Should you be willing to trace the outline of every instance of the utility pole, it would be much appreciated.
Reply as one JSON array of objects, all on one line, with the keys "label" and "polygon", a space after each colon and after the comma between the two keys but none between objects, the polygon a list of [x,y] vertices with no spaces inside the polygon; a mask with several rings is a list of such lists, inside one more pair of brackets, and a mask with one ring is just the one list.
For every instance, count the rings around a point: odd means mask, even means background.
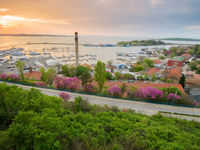
[{"label": "utility pole", "polygon": [[79,56],[78,43],[78,32],[75,32],[75,49],[76,63],[76,67],[80,66],[79,65]]}]

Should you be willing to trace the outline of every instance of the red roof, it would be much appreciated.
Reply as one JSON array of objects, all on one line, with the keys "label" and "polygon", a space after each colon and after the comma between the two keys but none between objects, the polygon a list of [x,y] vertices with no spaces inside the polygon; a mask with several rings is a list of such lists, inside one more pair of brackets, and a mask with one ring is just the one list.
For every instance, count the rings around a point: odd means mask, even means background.
[{"label": "red roof", "polygon": [[178,66],[177,68],[174,68],[170,70],[168,74],[168,78],[177,78],[175,79],[179,80],[181,76],[181,70]]},{"label": "red roof", "polygon": [[163,63],[159,60],[154,60],[154,64],[160,64]]},{"label": "red roof", "polygon": [[158,69],[154,67],[153,68],[149,68],[149,69],[146,74],[150,76],[152,76],[161,70],[159,69]]},{"label": "red roof", "polygon": [[32,73],[28,72],[24,74],[24,77],[29,79],[40,80],[41,80],[42,73],[39,71],[33,71]]}]

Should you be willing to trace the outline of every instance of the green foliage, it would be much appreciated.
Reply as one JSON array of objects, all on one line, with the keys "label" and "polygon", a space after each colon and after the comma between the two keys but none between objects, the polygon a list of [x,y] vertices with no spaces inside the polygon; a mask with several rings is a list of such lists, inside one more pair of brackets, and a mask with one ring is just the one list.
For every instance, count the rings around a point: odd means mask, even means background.
[{"label": "green foliage", "polygon": [[152,76],[152,80],[153,82],[156,81],[157,78],[155,74]]},{"label": "green foliage", "polygon": [[68,77],[72,77],[76,76],[76,67],[67,65],[63,65],[62,68],[62,70],[65,76]]},{"label": "green foliage", "polygon": [[179,95],[181,95],[181,92],[178,88],[174,87],[171,87],[167,88],[160,88],[160,90],[161,90],[166,94],[170,94],[171,93]]},{"label": "green foliage", "polygon": [[74,102],[64,102],[60,99],[56,97],[52,97],[42,94],[39,90],[33,89],[29,91],[24,90],[15,86],[8,86],[5,84],[0,84],[0,150],[9,150],[13,149],[20,150],[29,150],[33,149],[40,150],[62,150],[66,149],[79,150],[94,150],[92,149],[101,150],[103,149],[108,150],[128,150],[132,149],[137,150],[164,150],[196,150],[200,149],[200,122],[182,120],[175,118],[170,118],[160,115],[148,116],[134,113],[133,111],[127,110],[120,111],[118,108],[105,106],[103,107],[95,105],[91,105],[85,101],[80,97],[76,98]]},{"label": "green foliage", "polygon": [[136,66],[132,66],[129,70],[131,72],[137,72],[145,70],[144,66],[142,65],[134,65]]},{"label": "green foliage", "polygon": [[128,80],[132,80],[136,77],[133,75],[128,73],[124,73],[126,74],[123,74],[123,79]]},{"label": "green foliage", "polygon": [[124,96],[122,95],[126,92],[127,88],[127,85],[124,83],[120,86],[121,90],[121,96]]},{"label": "green foliage", "polygon": [[185,85],[185,75],[183,73],[179,81],[179,85],[180,83],[184,89]]},{"label": "green foliage", "polygon": [[160,56],[159,59],[164,60],[166,58],[164,56]]},{"label": "green foliage", "polygon": [[113,80],[113,77],[111,72],[106,71],[106,80],[111,81],[109,80]]},{"label": "green foliage", "polygon": [[122,74],[119,72],[115,72],[115,79],[117,80],[121,80]]},{"label": "green foliage", "polygon": [[137,41],[139,40],[135,40],[133,41],[122,41],[117,43],[118,46],[125,46],[129,45],[132,46],[143,46],[158,45],[165,45],[165,43],[159,40],[145,40]]},{"label": "green foliage", "polygon": [[98,61],[95,67],[95,80],[97,81],[99,89],[100,94],[102,94],[102,90],[106,80],[106,75],[105,64],[100,61]]},{"label": "green foliage", "polygon": [[198,45],[195,45],[194,50],[196,55],[200,55],[200,45],[196,44]]},{"label": "green foliage", "polygon": [[82,87],[83,85],[85,92],[87,89],[86,90],[88,83],[88,82],[92,82],[92,80],[91,69],[88,67],[83,66],[79,65],[76,70],[76,75],[81,81]]},{"label": "green foliage", "polygon": [[149,67],[153,67],[154,65],[154,61],[148,58],[145,58],[144,60],[144,64],[145,62],[148,66]]},{"label": "green foliage", "polygon": [[200,74],[200,68],[198,68],[198,66],[200,63],[197,61],[193,61],[188,64],[190,67],[192,71],[196,71],[197,74]]},{"label": "green foliage", "polygon": [[23,62],[19,60],[16,62],[16,67],[22,80],[24,81],[24,69],[25,65],[24,62]]},{"label": "green foliage", "polygon": [[45,68],[41,68],[40,71],[42,74],[41,79],[46,85],[49,84],[47,85],[52,85],[53,82],[55,77],[56,77],[56,71],[53,69],[49,69],[46,71],[45,72]]}]

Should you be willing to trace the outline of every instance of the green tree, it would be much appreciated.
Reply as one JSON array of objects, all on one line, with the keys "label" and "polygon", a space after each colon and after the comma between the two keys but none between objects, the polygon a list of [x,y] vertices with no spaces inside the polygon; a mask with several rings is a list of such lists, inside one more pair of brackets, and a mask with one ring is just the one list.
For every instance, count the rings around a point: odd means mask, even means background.
[{"label": "green tree", "polygon": [[145,70],[144,66],[142,65],[134,65],[136,66],[132,66],[129,70],[131,72],[137,72]]},{"label": "green tree", "polygon": [[24,69],[25,65],[24,62],[23,62],[19,60],[16,62],[16,67],[22,80],[24,81]]},{"label": "green tree", "polygon": [[111,81],[109,80],[113,80],[113,77],[111,72],[106,71],[106,80]]},{"label": "green tree", "polygon": [[102,94],[102,90],[104,85],[106,81],[106,75],[105,64],[100,61],[98,61],[95,67],[95,80],[97,81],[99,89],[100,94]]},{"label": "green tree", "polygon": [[179,85],[180,83],[184,89],[185,85],[185,75],[183,73],[179,81]]},{"label": "green tree", "polygon": [[56,71],[53,69],[52,68],[47,70],[46,72],[45,69],[46,68],[41,68],[40,71],[42,74],[41,79],[46,85],[49,84],[47,85],[52,85],[53,82],[55,77],[56,77]]},{"label": "green tree", "polygon": [[200,55],[200,45],[196,44],[198,45],[195,45],[194,50],[196,55]]},{"label": "green tree", "polygon": [[115,72],[115,79],[117,80],[121,80],[122,74],[119,72]]},{"label": "green tree", "polygon": [[130,80],[134,79],[134,75],[127,73],[126,72],[123,76],[124,79],[126,80]]},{"label": "green tree", "polygon": [[194,61],[193,61],[188,64],[191,68],[191,70],[197,70],[198,68],[197,67],[197,63]]},{"label": "green tree", "polygon": [[88,67],[79,65],[76,70],[76,76],[81,80],[81,84],[84,88],[84,90],[87,90],[87,86],[88,82],[92,82],[92,80],[91,69]]},{"label": "green tree", "polygon": [[154,65],[154,61],[148,58],[145,58],[144,60],[144,64],[145,62],[148,66],[149,67],[153,67]]},{"label": "green tree", "polygon": [[63,65],[62,68],[62,70],[65,76],[68,77],[72,77],[76,76],[76,67],[75,66]]}]

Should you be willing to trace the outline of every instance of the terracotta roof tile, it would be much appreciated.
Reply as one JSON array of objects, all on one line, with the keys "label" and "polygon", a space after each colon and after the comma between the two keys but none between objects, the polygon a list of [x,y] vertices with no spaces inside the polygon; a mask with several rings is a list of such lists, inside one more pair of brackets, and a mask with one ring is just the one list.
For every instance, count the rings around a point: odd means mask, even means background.
[{"label": "terracotta roof tile", "polygon": [[168,74],[168,78],[173,78],[173,77],[177,79],[180,79],[181,75],[181,70],[178,66],[177,68],[174,68],[170,70]]},{"label": "terracotta roof tile", "polygon": [[152,67],[154,68],[149,68],[149,69],[146,74],[150,76],[152,76],[161,70],[157,68]]},{"label": "terracotta roof tile", "polygon": [[28,72],[24,74],[24,77],[29,79],[40,80],[41,80],[42,73],[39,71],[33,71],[32,73]]}]

